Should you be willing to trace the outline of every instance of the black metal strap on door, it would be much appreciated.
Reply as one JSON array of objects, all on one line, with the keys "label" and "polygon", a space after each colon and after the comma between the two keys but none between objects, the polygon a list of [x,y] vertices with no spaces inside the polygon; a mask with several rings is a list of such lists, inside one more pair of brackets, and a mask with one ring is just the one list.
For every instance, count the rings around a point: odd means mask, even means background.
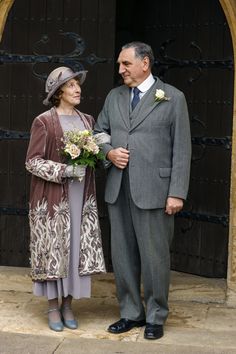
[{"label": "black metal strap on door", "polygon": [[61,35],[73,41],[74,45],[74,49],[69,53],[63,54],[65,55],[57,54],[52,55],[40,54],[38,53],[39,49],[41,51],[42,46],[47,43],[50,42],[50,38],[46,35],[42,36],[40,40],[35,43],[34,48],[34,54],[28,55],[16,54],[8,53],[2,50],[0,52],[0,64],[19,63],[24,63],[33,64],[33,73],[34,75],[43,79],[46,79],[47,75],[44,73],[37,73],[35,69],[35,64],[42,63],[50,63],[63,65],[68,66],[72,68],[76,71],[80,70],[84,70],[83,62],[90,65],[94,65],[98,63],[104,63],[111,62],[113,58],[102,58],[97,56],[93,53],[88,54],[87,56],[83,56],[85,49],[85,42],[83,38],[76,33],[72,32],[67,32],[59,31],[59,35]]},{"label": "black metal strap on door", "polygon": [[16,216],[16,215],[20,216],[24,216],[28,215],[29,210],[27,209],[29,208],[22,208],[6,207],[1,207],[0,205],[0,215],[12,215]]},{"label": "black metal strap on door", "polygon": [[30,134],[29,132],[16,131],[12,130],[6,130],[0,129],[0,140],[19,140],[17,139],[24,140],[29,140]]},{"label": "black metal strap on door", "polygon": [[[200,213],[196,213],[187,211],[183,211],[176,214],[176,217],[180,218],[184,218],[188,219],[192,221],[207,222],[216,224],[220,224],[225,227],[227,227],[229,223],[229,216],[227,215],[212,215]],[[24,216],[28,215],[29,209],[27,208],[1,207],[0,205],[0,215],[13,215]]]},{"label": "black metal strap on door", "polygon": [[192,221],[207,222],[216,224],[220,224],[225,227],[227,227],[229,224],[229,215],[211,215],[202,213],[198,213],[187,211],[182,211],[177,214],[176,213],[176,217],[184,218],[188,219]]},{"label": "black metal strap on door", "polygon": [[[227,137],[218,137],[220,138],[214,137],[193,137],[191,138],[192,142],[192,144],[196,145],[205,146],[220,146],[226,149],[231,149],[232,142],[232,138],[229,136],[225,136]],[[28,132],[9,130],[0,129],[0,140],[14,140],[18,139],[27,140],[30,138],[30,133]]]},{"label": "black metal strap on door", "polygon": [[227,137],[219,137],[221,138],[213,137],[192,137],[192,144],[203,146],[220,146],[226,149],[231,149],[232,143],[232,138],[229,136],[225,136]]},{"label": "black metal strap on door", "polygon": [[173,68],[193,68],[199,70],[199,74],[196,78],[192,78],[188,81],[193,82],[198,78],[201,73],[202,69],[226,69],[232,71],[234,66],[233,58],[213,59],[204,59],[202,50],[196,42],[192,41],[189,43],[189,47],[193,49],[193,58],[189,59],[190,58],[181,59],[173,57],[168,54],[168,48],[171,44],[175,42],[175,39],[169,39],[162,43],[160,49],[160,53],[161,59],[156,59],[154,64],[157,68],[161,68],[165,72]]}]

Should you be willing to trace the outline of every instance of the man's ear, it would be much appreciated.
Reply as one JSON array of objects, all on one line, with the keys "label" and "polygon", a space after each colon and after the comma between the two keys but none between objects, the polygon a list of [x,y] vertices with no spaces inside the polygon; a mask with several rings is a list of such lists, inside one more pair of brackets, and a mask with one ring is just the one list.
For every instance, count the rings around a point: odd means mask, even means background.
[{"label": "man's ear", "polygon": [[149,70],[150,66],[150,61],[148,56],[145,56],[142,61],[143,61],[143,69],[145,72]]}]

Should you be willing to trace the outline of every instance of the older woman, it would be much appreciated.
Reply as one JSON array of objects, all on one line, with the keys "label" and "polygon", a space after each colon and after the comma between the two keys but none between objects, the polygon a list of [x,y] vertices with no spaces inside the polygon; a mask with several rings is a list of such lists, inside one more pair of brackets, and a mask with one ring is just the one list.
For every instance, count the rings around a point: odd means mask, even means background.
[{"label": "older woman", "polygon": [[[90,297],[91,287],[90,276],[85,274],[105,271],[97,209],[95,189],[94,172],[87,166],[77,166],[73,168],[67,164],[61,153],[63,145],[62,138],[65,131],[76,129],[84,130],[93,128],[94,120],[91,116],[78,111],[75,107],[81,102],[81,87],[86,77],[86,71],[75,72],[66,67],[59,67],[50,73],[46,82],[46,90],[47,96],[43,104],[52,104],[52,108],[34,119],[31,130],[31,136],[26,159],[26,168],[32,174],[30,200],[30,210],[29,215],[31,235],[30,247],[31,255],[31,274],[34,282],[33,291],[36,296],[46,296],[48,300],[48,321],[50,329],[61,332],[65,326],[72,329],[79,327],[71,309],[72,298]],[[86,238],[87,249],[81,249],[80,245],[82,237]],[[61,306],[58,304],[61,297]],[[90,242],[91,238],[95,243]],[[88,266],[89,258],[91,262]]]}]

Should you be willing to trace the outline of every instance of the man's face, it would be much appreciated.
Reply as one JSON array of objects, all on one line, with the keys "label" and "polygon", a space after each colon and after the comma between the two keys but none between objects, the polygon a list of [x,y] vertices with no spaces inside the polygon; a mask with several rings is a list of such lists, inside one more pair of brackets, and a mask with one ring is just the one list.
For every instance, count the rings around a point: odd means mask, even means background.
[{"label": "man's face", "polygon": [[122,50],[119,55],[117,62],[119,65],[119,73],[122,77],[124,81],[124,84],[130,87],[135,87],[142,83],[148,76],[150,73],[149,62],[149,58],[145,57],[141,59],[135,56],[135,52],[134,48],[128,48]]}]

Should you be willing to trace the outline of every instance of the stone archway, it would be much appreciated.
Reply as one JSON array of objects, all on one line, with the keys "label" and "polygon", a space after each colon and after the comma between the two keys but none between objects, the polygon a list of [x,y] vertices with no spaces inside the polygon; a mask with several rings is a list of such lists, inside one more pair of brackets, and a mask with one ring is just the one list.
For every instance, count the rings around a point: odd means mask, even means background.
[{"label": "stone archway", "polygon": [[14,2],[14,0],[0,0],[0,43],[1,41],[2,35],[4,28],[7,17],[10,10]]},{"label": "stone archway", "polygon": [[[227,280],[227,303],[232,306],[236,306],[236,80],[234,75],[234,102],[233,113],[232,148],[231,175],[231,186],[230,209],[230,216],[229,239],[229,250]],[[231,33],[234,53],[234,57],[236,57],[236,0],[219,0],[220,2],[228,22]],[[236,63],[234,60],[234,69],[236,69]],[[236,70],[233,71],[236,73]]]},{"label": "stone archway", "polygon": [[[228,262],[227,285],[227,303],[232,306],[236,306],[236,80],[234,80],[234,99],[233,120],[232,153],[231,176],[231,187],[230,210],[230,216],[229,239],[229,253]],[[232,37],[233,48],[234,52],[234,57],[236,57],[236,0],[219,0],[228,22]],[[0,0],[0,40],[1,42],[2,35],[7,17],[10,10],[15,0]],[[236,75],[236,61],[235,63],[235,77]]]}]

